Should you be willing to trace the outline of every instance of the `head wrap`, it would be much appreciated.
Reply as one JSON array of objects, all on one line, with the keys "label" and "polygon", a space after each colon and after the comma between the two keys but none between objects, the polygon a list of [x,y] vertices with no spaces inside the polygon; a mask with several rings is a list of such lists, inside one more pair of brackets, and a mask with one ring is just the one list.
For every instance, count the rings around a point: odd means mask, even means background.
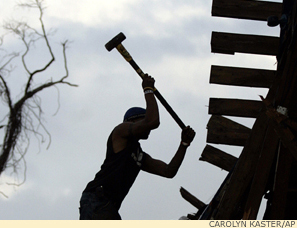
[{"label": "head wrap", "polygon": [[127,121],[133,120],[134,119],[142,117],[145,117],[146,110],[142,108],[138,107],[135,107],[128,109],[124,116],[124,122]]}]

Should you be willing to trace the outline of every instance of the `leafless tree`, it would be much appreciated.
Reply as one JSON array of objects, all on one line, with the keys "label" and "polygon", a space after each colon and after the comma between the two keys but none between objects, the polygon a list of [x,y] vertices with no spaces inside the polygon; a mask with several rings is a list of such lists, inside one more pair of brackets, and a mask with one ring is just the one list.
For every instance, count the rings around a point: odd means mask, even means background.
[{"label": "leafless tree", "polygon": [[[39,15],[39,28],[32,27],[26,22],[14,20],[10,20],[4,23],[3,27],[7,33],[12,34],[20,40],[24,46],[24,51],[19,53],[11,52],[1,52],[6,54],[0,57],[0,97],[7,108],[7,113],[0,121],[0,130],[4,132],[3,142],[0,146],[0,175],[8,168],[12,169],[12,173],[17,173],[20,166],[26,173],[26,164],[24,158],[30,144],[30,136],[33,134],[43,142],[45,131],[50,139],[50,133],[46,129],[43,123],[42,115],[41,100],[38,95],[42,90],[62,84],[73,86],[78,86],[66,81],[69,75],[67,64],[66,52],[68,41],[61,43],[61,54],[63,58],[62,62],[63,68],[62,76],[57,78],[57,74],[52,78],[46,78],[46,73],[53,64],[55,60],[55,55],[51,44],[49,38],[50,33],[46,31],[43,19],[44,9],[44,0],[30,0],[25,3],[19,3],[18,6],[38,11]],[[8,78],[13,76],[14,68],[12,62],[19,58],[20,64],[26,74],[27,78],[20,95],[17,98],[12,96],[11,90],[13,85],[9,85]],[[28,56],[35,47],[40,44],[45,46],[38,55],[41,56],[47,54],[50,56],[47,62],[41,66],[31,70],[29,64],[30,60]],[[0,47],[2,46],[6,36],[0,37]],[[44,77],[43,83],[35,83]],[[24,177],[22,183],[25,181],[25,174]],[[38,75],[38,80],[35,80]]]}]

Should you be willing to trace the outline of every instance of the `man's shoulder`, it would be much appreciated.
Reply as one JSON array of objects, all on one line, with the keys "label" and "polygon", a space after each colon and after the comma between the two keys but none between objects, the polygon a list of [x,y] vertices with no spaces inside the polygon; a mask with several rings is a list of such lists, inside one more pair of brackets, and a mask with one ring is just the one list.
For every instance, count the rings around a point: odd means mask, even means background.
[{"label": "man's shoulder", "polygon": [[122,134],[126,132],[128,129],[129,131],[129,127],[131,124],[132,123],[124,122],[119,124],[113,129],[112,133],[118,134]]},{"label": "man's shoulder", "polygon": [[133,123],[124,122],[122,123],[121,123],[114,128],[112,132],[112,136],[114,139],[123,138],[127,138],[125,139],[129,138],[130,134],[131,134],[130,130],[131,128],[131,124]]},{"label": "man's shoulder", "polygon": [[112,139],[112,143],[113,147],[115,153],[117,153],[127,147],[127,146],[133,138],[131,132],[131,127],[132,123],[130,123],[124,122],[115,127],[111,135]]}]

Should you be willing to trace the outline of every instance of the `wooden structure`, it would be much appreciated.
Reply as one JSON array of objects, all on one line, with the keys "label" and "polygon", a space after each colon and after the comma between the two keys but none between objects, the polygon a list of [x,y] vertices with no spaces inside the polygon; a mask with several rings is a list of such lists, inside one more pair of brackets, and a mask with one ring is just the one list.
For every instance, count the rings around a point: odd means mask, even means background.
[{"label": "wooden structure", "polygon": [[[266,21],[270,16],[269,23],[280,26],[280,37],[272,37],[257,35],[235,34],[216,32],[212,32],[211,47],[212,52],[224,54],[244,53],[276,56],[278,64],[276,71],[259,69],[252,69],[223,66],[211,66],[210,83],[225,85],[266,88],[269,88],[267,96],[256,101],[237,99],[210,98],[209,109],[209,114],[212,115],[207,126],[208,131],[207,138],[207,143],[240,146],[244,147],[238,158],[207,144],[199,160],[208,162],[229,172],[227,176],[209,204],[205,205],[183,189],[181,191],[183,197],[197,207],[198,213],[188,217],[192,219],[213,219],[220,220],[243,219],[256,219],[263,196],[267,199],[267,206],[263,219],[271,219],[275,220],[290,219],[296,220],[297,216],[297,129],[297,47],[296,39],[297,33],[297,1],[291,0],[285,0],[281,3],[250,0],[213,0],[212,16],[225,17],[240,19]],[[229,116],[254,118],[255,122],[251,130],[246,127],[227,118]]]}]

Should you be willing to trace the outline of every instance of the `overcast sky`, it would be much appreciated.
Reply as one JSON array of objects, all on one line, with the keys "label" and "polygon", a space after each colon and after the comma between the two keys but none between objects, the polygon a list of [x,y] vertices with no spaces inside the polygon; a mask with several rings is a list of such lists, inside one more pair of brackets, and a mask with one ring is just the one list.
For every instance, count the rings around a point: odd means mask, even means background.
[{"label": "overcast sky", "polygon": [[[248,34],[258,34],[278,36],[280,28],[268,28],[265,22],[258,22],[211,17],[212,0],[112,0],[108,1],[98,0],[46,0],[45,4],[44,19],[47,30],[56,28],[56,34],[49,39],[57,56],[56,62],[50,70],[41,76],[48,79],[64,75],[62,61],[60,42],[66,40],[71,41],[67,50],[68,64],[70,74],[68,81],[79,85],[78,88],[62,85],[58,86],[59,91],[54,88],[43,91],[39,95],[42,100],[44,124],[51,135],[51,144],[47,150],[49,139],[43,131],[47,141],[39,146],[36,138],[32,134],[30,147],[25,159],[27,164],[26,181],[21,187],[14,187],[5,183],[15,179],[10,170],[1,175],[0,189],[8,198],[0,194],[0,219],[19,219],[76,220],[79,216],[78,210],[81,194],[87,184],[99,170],[105,156],[106,141],[113,128],[120,123],[126,110],[133,106],[145,106],[140,78],[116,50],[109,52],[103,46],[121,31],[128,37],[123,43],[140,67],[155,78],[158,89],[186,125],[193,127],[197,133],[195,138],[176,177],[172,179],[167,179],[141,172],[122,205],[120,212],[123,220],[175,220],[190,213],[194,213],[198,210],[183,199],[178,191],[182,186],[206,204],[208,204],[228,173],[210,164],[200,161],[199,158],[206,144],[207,124],[210,117],[208,113],[209,97],[253,99],[259,101],[259,95],[265,96],[268,90],[214,85],[209,84],[210,69],[212,65],[232,66],[269,69],[276,69],[276,57],[237,54],[229,56],[211,53],[210,43],[212,31],[230,32]],[[180,142],[181,130],[164,108],[160,105],[161,126],[152,132],[149,141],[141,141],[142,148],[153,157],[167,162],[171,160]],[[14,7],[17,1],[0,0],[1,18],[0,22],[14,18],[24,18],[38,27],[38,12],[33,10],[22,10]],[[19,58],[12,63],[17,67],[7,79],[15,96],[19,95],[26,76],[22,70]],[[43,65],[50,57],[39,48],[35,55],[30,55],[28,61],[31,67]],[[8,35],[1,47],[9,52],[15,50],[24,50],[19,41]],[[242,148],[229,146],[213,145],[235,156],[239,156]],[[231,118],[251,128],[254,119]],[[1,102],[0,120],[7,111]],[[18,177],[22,182],[24,170],[20,170]],[[0,135],[3,139],[3,128]]]}]

